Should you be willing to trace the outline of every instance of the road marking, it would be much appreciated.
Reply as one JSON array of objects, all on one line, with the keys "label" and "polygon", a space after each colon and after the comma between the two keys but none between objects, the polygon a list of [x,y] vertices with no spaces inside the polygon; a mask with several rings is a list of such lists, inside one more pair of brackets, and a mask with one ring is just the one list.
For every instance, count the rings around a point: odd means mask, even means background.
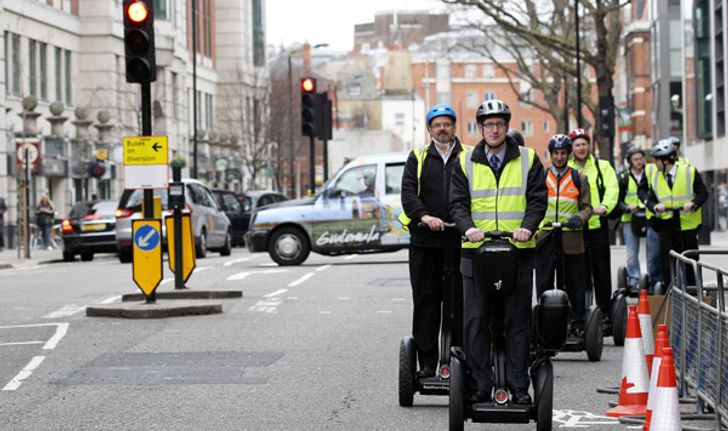
[{"label": "road marking", "polygon": [[243,262],[251,260],[251,257],[242,257],[244,258],[240,258],[228,261],[223,264],[223,266],[229,266],[233,265],[237,263]]},{"label": "road marking", "polygon": [[352,298],[348,297],[338,297],[337,300],[346,301],[344,300],[349,300]]},{"label": "road marking", "polygon": [[310,272],[305,274],[298,279],[288,285],[290,287],[294,287],[299,285],[303,283],[312,277],[315,273],[314,272]]},{"label": "road marking", "polygon": [[390,310],[380,310],[375,312],[378,314],[390,314],[393,312]]},{"label": "road marking", "polygon": [[7,346],[24,345],[28,345],[43,344],[46,342],[42,341],[28,341],[24,342],[14,342],[0,343],[0,346]]},{"label": "road marking", "polygon": [[344,259],[349,260],[353,259],[358,256],[354,254],[346,256],[345,255]]},{"label": "road marking", "polygon": [[323,311],[319,311],[319,314],[326,315],[328,315],[332,313],[331,311],[325,310]]},{"label": "road marking", "polygon": [[274,262],[270,262],[268,263],[264,263],[257,265],[260,267],[273,267],[280,266],[276,263]]},{"label": "road marking", "polygon": [[3,387],[2,391],[14,391],[23,383],[21,382],[31,376],[32,372],[42,363],[46,356],[34,356],[30,361],[14,378]]},{"label": "road marking", "polygon": [[121,299],[121,295],[117,295],[105,299],[101,301],[101,304],[109,304]]},{"label": "road marking", "polygon": [[60,309],[46,315],[41,318],[48,319],[56,319],[62,317],[66,317],[71,316],[85,310],[86,306],[80,306],[75,304],[71,304],[65,306]]},{"label": "road marking", "polygon": [[405,298],[393,298],[392,301],[405,301]]},{"label": "road marking", "polygon": [[287,300],[297,300],[300,298],[293,296],[291,297],[287,297]]},{"label": "road marking", "polygon": [[160,286],[164,284],[166,284],[170,282],[174,281],[174,278],[165,278],[160,282]]},{"label": "road marking", "polygon": [[269,298],[277,296],[288,291],[288,289],[283,288],[278,290],[277,290],[268,294],[264,295],[265,298]]},{"label": "road marking", "polygon": [[322,271],[332,267],[332,265],[330,264],[326,265],[324,265],[317,268],[316,271]]},{"label": "road marking", "polygon": [[242,280],[246,278],[252,274],[271,274],[287,272],[289,271],[285,269],[270,269],[272,270],[254,271],[246,271],[234,274],[226,278],[227,281],[237,281]]},{"label": "road marking", "polygon": [[68,323],[57,323],[56,331],[52,337],[47,341],[43,348],[43,349],[50,350],[55,348],[62,338],[66,335],[69,325]]},{"label": "road marking", "polygon": [[568,427],[577,428],[585,428],[591,425],[616,425],[621,426],[618,419],[598,415],[583,411],[563,410],[553,410],[553,421],[561,424],[558,428],[564,428]]}]

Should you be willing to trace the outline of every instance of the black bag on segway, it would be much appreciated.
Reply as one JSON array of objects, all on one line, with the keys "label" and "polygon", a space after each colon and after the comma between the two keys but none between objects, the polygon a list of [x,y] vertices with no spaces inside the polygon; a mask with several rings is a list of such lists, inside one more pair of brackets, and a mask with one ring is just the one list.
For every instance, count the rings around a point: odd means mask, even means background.
[{"label": "black bag on segway", "polygon": [[566,341],[570,310],[570,306],[568,295],[563,290],[553,289],[548,289],[539,297],[539,303],[535,308],[533,325],[536,332],[536,341],[543,349],[558,351],[563,347]]},{"label": "black bag on segway", "polygon": [[501,296],[507,296],[512,293],[517,280],[519,259],[518,249],[508,241],[503,239],[493,239],[487,241],[476,250],[476,256],[473,260],[473,269],[474,281],[481,289],[485,289],[486,293]]},{"label": "black bag on segway", "polygon": [[647,224],[646,217],[644,212],[638,212],[633,215],[630,222],[631,228],[634,236],[640,238],[646,237],[647,229]]}]

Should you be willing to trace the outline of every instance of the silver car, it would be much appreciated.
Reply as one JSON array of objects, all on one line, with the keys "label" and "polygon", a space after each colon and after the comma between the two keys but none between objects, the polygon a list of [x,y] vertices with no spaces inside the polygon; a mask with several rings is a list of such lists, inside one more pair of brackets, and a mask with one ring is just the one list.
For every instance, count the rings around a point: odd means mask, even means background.
[{"label": "silver car", "polygon": [[[232,235],[230,222],[228,218],[218,205],[209,188],[202,182],[192,179],[183,179],[185,194],[185,208],[183,212],[191,214],[195,243],[196,255],[199,259],[205,257],[208,250],[218,251],[223,257],[231,254]],[[141,205],[144,191],[128,189],[122,193],[116,213],[116,240],[118,248],[119,260],[123,263],[129,263],[132,259],[132,220],[142,218],[141,211]],[[169,215],[167,202],[168,196],[167,189],[154,189],[154,195],[161,197],[163,216]]]}]

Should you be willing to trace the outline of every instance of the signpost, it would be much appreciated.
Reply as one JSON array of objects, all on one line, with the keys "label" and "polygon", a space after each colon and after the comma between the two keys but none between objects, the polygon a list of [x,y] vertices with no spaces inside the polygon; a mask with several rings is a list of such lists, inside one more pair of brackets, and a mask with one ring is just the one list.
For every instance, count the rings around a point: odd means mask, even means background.
[{"label": "signpost", "polygon": [[[188,214],[181,214],[181,263],[182,269],[181,276],[183,283],[183,288],[196,266],[196,262],[194,236],[192,231],[191,216]],[[176,274],[177,256],[178,245],[177,242],[177,230],[174,225],[175,220],[175,216],[166,216],[165,223],[167,238],[168,259],[169,269]]]},{"label": "signpost", "polygon": [[132,221],[133,255],[133,279],[145,296],[147,303],[154,303],[156,299],[155,291],[162,279],[162,231],[161,220],[155,219],[141,219]]}]

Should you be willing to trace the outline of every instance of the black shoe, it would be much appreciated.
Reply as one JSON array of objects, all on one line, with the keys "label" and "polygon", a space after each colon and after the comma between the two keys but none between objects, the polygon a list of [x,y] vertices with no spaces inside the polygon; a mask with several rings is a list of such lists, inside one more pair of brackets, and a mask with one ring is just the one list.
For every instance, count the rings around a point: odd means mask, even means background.
[{"label": "black shoe", "polygon": [[482,390],[477,390],[479,391],[476,391],[470,396],[469,401],[472,402],[485,402],[490,401],[491,397],[491,396],[490,392]]},{"label": "black shoe", "polygon": [[428,366],[424,366],[421,370],[417,372],[417,377],[419,378],[423,378],[434,377],[436,374],[434,367]]},{"label": "black shoe", "polygon": [[514,404],[529,405],[533,403],[531,397],[526,389],[518,389],[513,391],[512,396],[512,401]]}]

